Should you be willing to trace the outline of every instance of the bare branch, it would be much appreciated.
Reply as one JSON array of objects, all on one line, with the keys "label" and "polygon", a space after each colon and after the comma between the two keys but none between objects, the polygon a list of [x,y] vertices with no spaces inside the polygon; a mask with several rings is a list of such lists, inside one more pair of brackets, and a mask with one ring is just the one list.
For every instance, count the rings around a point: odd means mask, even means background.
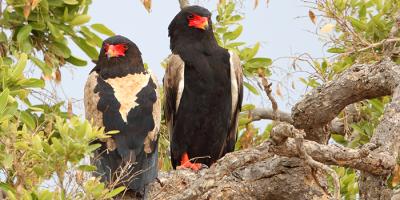
[{"label": "bare branch", "polygon": [[[263,119],[273,120],[274,118],[274,112],[272,109],[264,108],[256,108],[253,110],[249,111],[250,116],[252,120],[253,121],[257,121]],[[275,120],[277,120],[282,122],[293,123],[293,121],[290,113],[288,113],[281,111],[278,110],[277,112],[279,117]]]},{"label": "bare branch", "polygon": [[[273,120],[274,118],[274,114],[272,109],[266,108],[256,108],[254,109],[249,111],[249,116],[251,120],[251,121],[266,120]],[[337,118],[335,118],[331,123],[329,127],[328,126],[329,131],[333,132],[340,135],[345,135],[345,129],[344,124],[341,119]],[[278,110],[278,117],[277,121],[289,123],[289,124],[293,124],[293,120],[290,113],[285,112]]]},{"label": "bare branch", "polygon": [[[368,173],[379,175],[387,175],[391,173],[396,163],[395,157],[386,152],[370,152],[377,147],[375,144],[366,144],[360,149],[356,149],[346,148],[342,146],[334,145],[324,145],[313,141],[305,140],[304,145],[305,152],[315,160],[328,165],[333,165],[351,168],[370,172]],[[298,151],[294,137],[299,131],[289,124],[281,123],[274,127],[271,133],[271,141],[274,145],[270,147],[270,151],[278,155],[283,156],[294,157],[298,156]]]},{"label": "bare branch", "polygon": [[271,102],[272,106],[273,114],[273,120],[275,120],[279,119],[278,105],[275,99],[272,95],[272,88],[271,90],[272,83],[269,83],[265,76],[263,72],[259,72],[258,74],[261,80],[261,83],[264,89],[264,90],[268,97]]},{"label": "bare branch", "polygon": [[395,87],[400,83],[400,66],[389,60],[386,60],[381,62],[373,64],[354,65],[343,73],[335,80],[327,83],[308,94],[298,103],[293,107],[292,112],[293,123],[296,128],[303,129],[307,132],[306,138],[326,138],[326,135],[322,134],[319,132],[313,132],[319,135],[314,135],[307,130],[324,127],[332,120],[348,105],[363,100],[388,95],[390,95]]}]

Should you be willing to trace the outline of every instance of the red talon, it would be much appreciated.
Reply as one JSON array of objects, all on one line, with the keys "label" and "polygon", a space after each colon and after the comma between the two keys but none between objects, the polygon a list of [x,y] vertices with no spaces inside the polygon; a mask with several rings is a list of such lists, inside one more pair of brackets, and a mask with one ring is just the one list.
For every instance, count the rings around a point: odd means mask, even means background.
[{"label": "red talon", "polygon": [[184,153],[181,158],[181,165],[176,168],[179,169],[187,169],[189,168],[195,171],[197,171],[201,169],[202,168],[202,164],[200,163],[194,163],[190,162],[189,157],[187,153]]}]

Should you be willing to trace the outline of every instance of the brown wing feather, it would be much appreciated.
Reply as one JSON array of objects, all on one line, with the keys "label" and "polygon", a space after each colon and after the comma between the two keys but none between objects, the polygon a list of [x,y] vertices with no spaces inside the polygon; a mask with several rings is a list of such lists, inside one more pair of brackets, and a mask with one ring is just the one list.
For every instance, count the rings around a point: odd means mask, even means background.
[{"label": "brown wing feather", "polygon": [[232,88],[231,86],[232,98],[232,112],[230,129],[227,140],[226,141],[225,153],[233,151],[234,149],[237,137],[238,121],[239,114],[241,110],[241,108],[243,97],[243,75],[241,63],[239,58],[238,55],[233,52],[230,52],[230,58],[231,70],[234,69],[231,73],[231,80]]},{"label": "brown wing feather", "polygon": [[182,59],[181,59],[179,55],[171,54],[168,59],[168,62],[163,82],[164,82],[164,112],[166,120],[169,133],[171,133],[173,126],[173,118],[176,113],[179,106],[181,96],[183,91],[184,83],[184,63]]},{"label": "brown wing feather", "polygon": [[95,93],[94,90],[97,84],[97,82],[98,74],[94,71],[90,73],[84,88],[84,99],[85,115],[86,119],[90,121],[93,120],[93,125],[98,127],[102,127],[103,125],[103,114],[97,109],[97,105],[100,98],[98,93]]}]

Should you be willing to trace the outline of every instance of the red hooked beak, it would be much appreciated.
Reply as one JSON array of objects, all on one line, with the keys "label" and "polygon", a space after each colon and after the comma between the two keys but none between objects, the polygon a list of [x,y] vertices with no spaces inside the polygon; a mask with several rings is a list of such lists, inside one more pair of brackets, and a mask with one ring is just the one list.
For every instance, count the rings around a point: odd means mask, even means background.
[{"label": "red hooked beak", "polygon": [[189,27],[194,27],[199,29],[206,30],[208,27],[208,17],[204,17],[194,14],[193,14],[189,16],[188,15]]},{"label": "red hooked beak", "polygon": [[108,58],[116,57],[125,56],[125,53],[128,48],[127,45],[123,44],[109,45],[111,44],[105,44],[105,54],[106,54]]}]

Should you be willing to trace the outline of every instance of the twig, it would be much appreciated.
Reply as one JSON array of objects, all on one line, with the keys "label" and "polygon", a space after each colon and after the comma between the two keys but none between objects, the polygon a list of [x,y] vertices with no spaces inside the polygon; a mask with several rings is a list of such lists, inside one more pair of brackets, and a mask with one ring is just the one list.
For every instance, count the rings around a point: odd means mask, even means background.
[{"label": "twig", "polygon": [[259,71],[258,73],[260,80],[261,78],[261,83],[264,89],[264,90],[268,97],[271,102],[273,111],[273,119],[274,121],[278,119],[279,119],[278,107],[277,103],[275,99],[272,95],[272,88],[271,90],[272,83],[269,83],[265,76],[263,72]]},{"label": "twig", "polygon": [[392,38],[390,39],[382,40],[382,41],[375,43],[369,45],[369,46],[359,49],[357,49],[341,54],[343,56],[347,56],[353,53],[357,52],[361,52],[366,51],[370,49],[378,47],[383,45],[387,46],[385,45],[390,44],[397,42],[399,42],[400,40],[400,38]]}]

